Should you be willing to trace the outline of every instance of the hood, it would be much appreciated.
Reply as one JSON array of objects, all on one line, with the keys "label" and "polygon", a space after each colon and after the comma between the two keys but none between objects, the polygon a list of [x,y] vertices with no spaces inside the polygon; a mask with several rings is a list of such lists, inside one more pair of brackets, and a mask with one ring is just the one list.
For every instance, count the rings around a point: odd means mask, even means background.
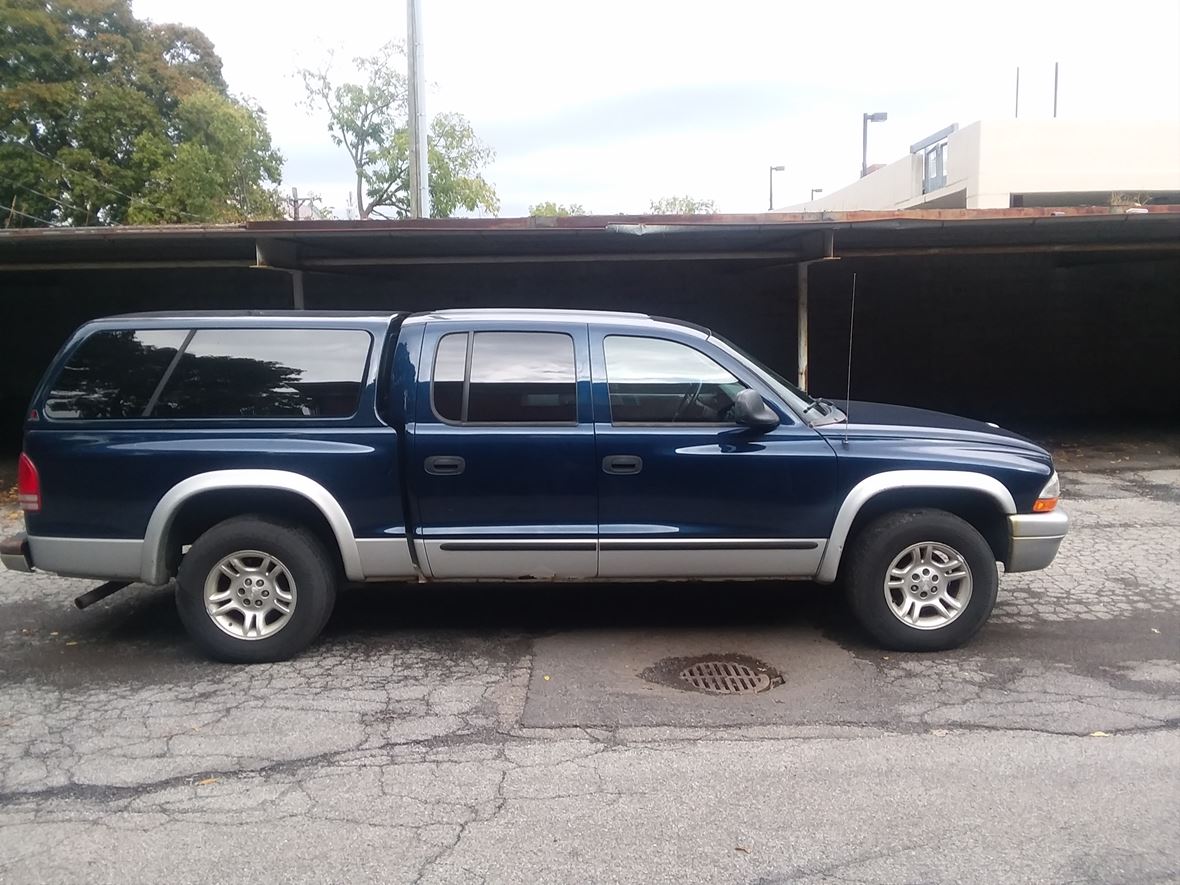
[{"label": "hood", "polygon": [[[896,433],[909,428],[927,428],[933,431],[962,431],[986,434],[1031,445],[1036,445],[1026,438],[1011,431],[986,422],[931,410],[897,405],[857,401],[852,401],[849,407],[849,423],[851,427],[883,426]],[[843,421],[835,424],[824,426],[825,430],[843,427]],[[846,406],[842,400],[833,400],[842,409]],[[926,436],[925,432],[912,435]]]}]

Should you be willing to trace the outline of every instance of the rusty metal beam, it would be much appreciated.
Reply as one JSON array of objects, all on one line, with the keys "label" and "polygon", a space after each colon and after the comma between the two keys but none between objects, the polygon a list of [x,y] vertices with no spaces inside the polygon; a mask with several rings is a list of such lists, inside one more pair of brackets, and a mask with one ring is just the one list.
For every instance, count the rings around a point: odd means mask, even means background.
[{"label": "rusty metal beam", "polygon": [[800,258],[799,253],[792,251],[772,251],[746,250],[742,251],[697,252],[610,253],[511,255],[404,256],[371,256],[308,258],[301,261],[301,266],[308,269],[323,267],[473,264],[520,264],[543,263],[678,261],[742,260],[788,260]]}]

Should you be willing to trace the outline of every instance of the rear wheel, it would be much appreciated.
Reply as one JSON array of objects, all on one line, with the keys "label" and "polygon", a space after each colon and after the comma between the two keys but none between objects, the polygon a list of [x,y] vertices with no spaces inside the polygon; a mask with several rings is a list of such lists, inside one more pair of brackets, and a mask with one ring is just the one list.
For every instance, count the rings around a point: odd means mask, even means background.
[{"label": "rear wheel", "polygon": [[884,647],[905,651],[933,651],[958,647],[972,637],[989,617],[997,595],[998,579],[995,557],[985,539],[969,523],[943,510],[917,510],[885,514],[861,530],[849,551],[844,580],[850,606],[859,623]]},{"label": "rear wheel", "polygon": [[251,663],[284,660],[302,651],[319,635],[334,605],[337,580],[335,565],[316,536],[302,527],[251,515],[223,521],[199,536],[182,560],[177,580],[176,601],[180,617],[191,636],[211,658],[234,663]]}]

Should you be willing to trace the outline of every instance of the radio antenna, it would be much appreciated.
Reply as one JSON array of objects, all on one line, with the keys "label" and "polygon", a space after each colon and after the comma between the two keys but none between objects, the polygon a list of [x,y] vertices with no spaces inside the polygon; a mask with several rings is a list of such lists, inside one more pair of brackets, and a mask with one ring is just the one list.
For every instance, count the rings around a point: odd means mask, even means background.
[{"label": "radio antenna", "polygon": [[846,396],[844,445],[848,446],[848,428],[850,417],[850,408],[851,374],[853,350],[853,342],[856,296],[856,289],[857,275],[855,271],[852,276],[852,284],[850,314],[846,379]]}]

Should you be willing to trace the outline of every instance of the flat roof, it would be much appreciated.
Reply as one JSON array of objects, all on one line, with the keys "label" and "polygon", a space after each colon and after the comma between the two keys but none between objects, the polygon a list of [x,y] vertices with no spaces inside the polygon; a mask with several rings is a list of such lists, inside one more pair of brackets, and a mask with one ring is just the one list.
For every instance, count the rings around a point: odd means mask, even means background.
[{"label": "flat roof", "polygon": [[91,269],[255,266],[343,272],[353,268],[406,265],[692,260],[799,261],[826,257],[1131,250],[1168,252],[1180,249],[1180,206],[1166,205],[1135,211],[1106,207],[1061,209],[1035,208],[987,210],[962,209],[681,216],[576,216],[557,218],[430,219],[395,221],[276,221],[239,224],[28,228],[0,230],[0,271],[86,270]]}]

